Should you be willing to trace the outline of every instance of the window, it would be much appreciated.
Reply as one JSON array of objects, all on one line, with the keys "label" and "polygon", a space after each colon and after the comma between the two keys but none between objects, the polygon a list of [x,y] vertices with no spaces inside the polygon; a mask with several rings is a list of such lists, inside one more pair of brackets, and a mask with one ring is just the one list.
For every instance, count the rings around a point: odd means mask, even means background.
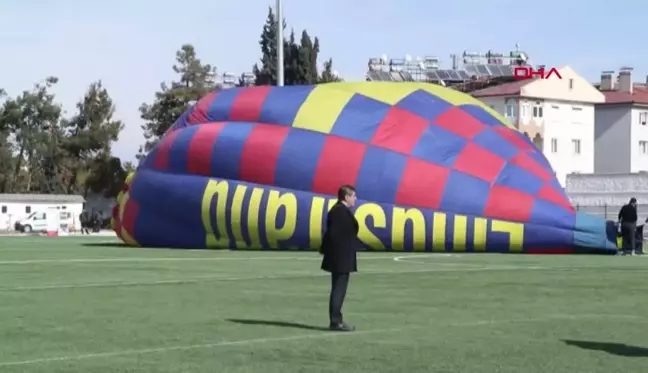
[{"label": "window", "polygon": [[536,118],[542,118],[543,116],[543,108],[540,102],[536,102],[536,103],[533,107],[533,117]]},{"label": "window", "polygon": [[1,213],[6,214],[8,210],[7,208],[8,207],[3,205],[1,208]]},{"label": "window", "polygon": [[26,206],[25,209],[25,213],[30,214],[31,212],[31,206]]},{"label": "window", "polygon": [[581,141],[578,139],[572,139],[572,151],[574,155],[577,155],[581,153]]},{"label": "window", "polygon": [[552,138],[551,141],[551,152],[553,153],[557,153],[558,149],[558,145],[557,140],[556,138]]},{"label": "window", "polygon": [[511,104],[507,104],[506,107],[506,117],[512,117],[510,118],[516,117],[515,106],[516,105]]},{"label": "window", "polygon": [[573,79],[569,79],[569,89],[572,90],[574,86],[574,84]]},{"label": "window", "polygon": [[639,141],[639,151],[641,155],[648,155],[648,141]]},{"label": "window", "polygon": [[639,114],[639,123],[642,125],[646,125],[648,121],[648,112],[643,112]]}]

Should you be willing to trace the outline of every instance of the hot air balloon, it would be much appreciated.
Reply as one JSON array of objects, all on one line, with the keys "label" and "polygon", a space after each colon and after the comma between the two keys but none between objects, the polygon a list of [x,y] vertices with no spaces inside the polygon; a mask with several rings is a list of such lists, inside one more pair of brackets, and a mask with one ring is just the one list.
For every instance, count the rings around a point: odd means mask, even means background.
[{"label": "hot air balloon", "polygon": [[359,200],[354,212],[360,223],[360,238],[368,250],[439,252],[560,253],[594,252],[616,253],[614,230],[604,219],[577,212],[568,199],[545,156],[528,138],[514,129],[501,115],[467,94],[433,84],[406,82],[339,83],[277,87],[265,86],[227,89],[213,92],[198,101],[178,119],[128,179],[113,212],[113,227],[122,240],[130,245],[184,248],[274,249],[316,249],[320,246],[325,214],[334,202],[338,186],[349,183],[356,187]]}]

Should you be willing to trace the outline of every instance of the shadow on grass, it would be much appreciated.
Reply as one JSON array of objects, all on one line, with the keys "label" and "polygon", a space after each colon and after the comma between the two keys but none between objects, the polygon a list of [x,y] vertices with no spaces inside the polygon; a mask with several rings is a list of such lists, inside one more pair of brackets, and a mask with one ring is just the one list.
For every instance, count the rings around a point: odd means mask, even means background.
[{"label": "shadow on grass", "polygon": [[562,341],[568,345],[575,346],[583,349],[601,351],[614,355],[628,357],[648,357],[648,348],[628,345],[620,343],[601,342],[570,340],[564,340]]},{"label": "shadow on grass", "polygon": [[[116,242],[89,242],[81,243],[80,246],[91,247],[114,248],[126,248],[142,250],[178,250],[180,251],[188,249],[180,248],[153,247],[137,247],[131,246],[122,242],[114,241]],[[214,251],[221,251],[227,249],[198,249],[207,251],[209,250]]]},{"label": "shadow on grass", "polygon": [[288,328],[304,329],[309,330],[324,331],[328,331],[329,328],[298,323],[278,321],[264,320],[242,319],[228,319],[227,321],[240,324],[249,325],[255,325],[272,326]]},{"label": "shadow on grass", "polygon": [[131,247],[121,242],[93,242],[91,243],[82,243],[81,246],[92,247],[97,247],[116,248],[124,248]]}]

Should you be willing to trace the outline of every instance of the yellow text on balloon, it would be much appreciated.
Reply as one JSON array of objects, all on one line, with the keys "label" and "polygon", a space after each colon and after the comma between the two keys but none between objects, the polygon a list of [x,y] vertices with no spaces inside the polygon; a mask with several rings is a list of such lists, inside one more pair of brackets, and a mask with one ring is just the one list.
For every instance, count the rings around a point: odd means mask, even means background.
[{"label": "yellow text on balloon", "polygon": [[[206,185],[202,200],[202,219],[207,247],[222,248],[229,247],[232,241],[238,249],[258,248],[262,246],[260,236],[264,234],[270,248],[275,248],[297,236],[306,237],[310,248],[317,249],[321,244],[324,214],[336,203],[334,199],[302,193],[300,198],[294,193],[270,188],[252,187],[242,184],[212,179]],[[395,250],[403,250],[408,239],[415,251],[424,251],[429,241],[432,251],[446,251],[447,245],[454,251],[465,251],[469,238],[475,251],[485,251],[488,233],[506,234],[498,242],[507,241],[509,252],[521,252],[524,240],[524,224],[520,223],[456,214],[449,214],[395,206],[385,207],[375,203],[363,203],[356,208],[355,215],[359,223],[359,238],[373,250],[386,250],[387,246]],[[307,229],[298,229],[298,219],[307,219]],[[308,204],[307,208],[301,209],[302,216],[298,216],[299,204]],[[281,223],[277,218],[281,210],[284,218]],[[265,222],[263,234],[260,229],[261,221]],[[244,238],[244,232],[249,236],[249,243]],[[449,222],[452,230],[447,232]],[[247,214],[244,221],[244,208]]]}]

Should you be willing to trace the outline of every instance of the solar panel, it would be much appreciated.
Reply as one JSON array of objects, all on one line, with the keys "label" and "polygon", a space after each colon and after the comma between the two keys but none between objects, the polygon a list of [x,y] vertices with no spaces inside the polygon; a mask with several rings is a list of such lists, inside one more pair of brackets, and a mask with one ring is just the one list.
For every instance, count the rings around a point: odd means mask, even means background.
[{"label": "solar panel", "polygon": [[503,74],[501,70],[499,65],[492,64],[488,64],[490,65],[487,65],[488,69],[489,69],[493,76],[502,76]]},{"label": "solar panel", "polygon": [[401,71],[400,73],[404,80],[407,81],[414,81],[414,79],[410,73],[405,71]]},{"label": "solar panel", "polygon": [[467,73],[471,76],[479,76],[481,75],[478,71],[475,65],[466,65],[464,66]]},{"label": "solar panel", "polygon": [[386,81],[392,81],[391,75],[388,73],[383,71],[379,71],[381,72],[378,72],[381,80]]},{"label": "solar panel", "polygon": [[432,80],[436,81],[441,80],[434,71],[428,71],[426,74],[429,80]]},{"label": "solar panel", "polygon": [[460,76],[461,80],[468,80],[472,77],[466,71],[462,70],[457,70],[458,75]]},{"label": "solar panel", "polygon": [[450,76],[446,70],[437,70],[436,73],[440,79],[445,80],[449,80],[450,78]]},{"label": "solar panel", "polygon": [[476,67],[481,76],[488,76],[492,74],[490,72],[485,65],[479,64],[480,65],[476,65]]},{"label": "solar panel", "polygon": [[459,75],[458,71],[454,70],[448,70],[448,72],[450,75],[451,80],[460,81],[464,79]]},{"label": "solar panel", "polygon": [[470,78],[466,72],[462,70],[455,70],[455,74],[457,74],[457,80],[466,80],[470,79]]},{"label": "solar panel", "polygon": [[379,75],[378,75],[376,71],[369,71],[367,75],[367,78],[373,81],[379,81],[381,80]]},{"label": "solar panel", "polygon": [[504,76],[512,76],[514,75],[514,71],[512,66],[508,65],[502,65],[500,67]]}]

